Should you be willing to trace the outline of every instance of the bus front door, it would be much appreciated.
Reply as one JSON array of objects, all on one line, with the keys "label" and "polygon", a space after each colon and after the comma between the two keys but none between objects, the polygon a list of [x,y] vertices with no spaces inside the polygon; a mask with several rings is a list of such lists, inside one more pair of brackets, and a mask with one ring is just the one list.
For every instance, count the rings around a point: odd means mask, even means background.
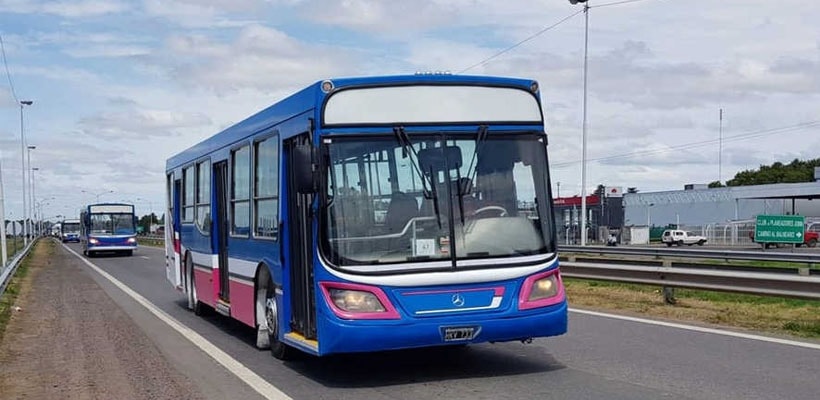
[{"label": "bus front door", "polygon": [[213,243],[217,255],[219,268],[219,291],[218,295],[219,299],[217,303],[216,309],[221,313],[229,315],[230,284],[229,277],[228,250],[228,235],[229,229],[227,215],[227,209],[229,190],[229,185],[228,166],[227,162],[218,162],[213,165],[213,170],[215,197],[215,203],[212,228],[214,238]]},{"label": "bus front door", "polygon": [[302,335],[306,340],[316,340],[316,312],[313,267],[313,239],[311,217],[311,209],[313,201],[313,194],[298,193],[296,189],[294,169],[294,149],[298,146],[309,146],[309,134],[306,133],[284,142],[284,146],[288,163],[287,168],[287,229],[290,244],[289,253],[290,259],[285,261],[290,269],[290,299],[291,311],[290,326],[292,330]]}]

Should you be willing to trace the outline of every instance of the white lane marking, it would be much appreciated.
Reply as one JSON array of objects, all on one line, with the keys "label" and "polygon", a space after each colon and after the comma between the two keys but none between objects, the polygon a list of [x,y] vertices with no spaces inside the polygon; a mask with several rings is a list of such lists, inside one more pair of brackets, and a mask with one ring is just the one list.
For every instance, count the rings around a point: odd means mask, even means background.
[{"label": "white lane marking", "polygon": [[140,258],[148,260],[149,260],[151,259],[147,256],[140,256]]},{"label": "white lane marking", "polygon": [[733,337],[767,342],[798,347],[820,350],[820,344],[811,343],[792,340],[769,337],[759,335],[749,334],[695,326],[633,317],[610,314],[600,312],[570,308],[570,312],[620,320],[674,328],[692,331]]},{"label": "white lane marking", "polygon": [[248,385],[266,399],[273,400],[292,400],[291,398],[238,361],[217,347],[200,335],[155,306],[145,298],[118,280],[63,244],[64,247],[96,272],[105,278],[157,317],[179,333]]}]

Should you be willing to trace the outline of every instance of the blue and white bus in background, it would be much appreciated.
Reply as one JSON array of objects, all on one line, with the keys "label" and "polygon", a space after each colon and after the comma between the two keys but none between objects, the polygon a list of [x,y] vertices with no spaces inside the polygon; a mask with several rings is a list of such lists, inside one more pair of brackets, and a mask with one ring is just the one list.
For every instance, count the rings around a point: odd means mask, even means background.
[{"label": "blue and white bus in background", "polygon": [[60,233],[59,235],[63,243],[68,242],[80,242],[81,225],[79,219],[68,219],[62,221],[59,225],[60,229]]},{"label": "blue and white bus in background", "polygon": [[130,256],[137,247],[136,232],[136,218],[133,204],[108,203],[88,205],[81,213],[80,219],[81,225],[81,241],[83,249],[83,254],[90,257],[100,252],[110,252],[123,253]]},{"label": "blue and white bus in background", "polygon": [[546,136],[537,82],[525,79],[427,74],[421,75],[333,79],[315,83],[167,160],[166,273],[173,285],[187,295],[189,307],[199,314],[208,307],[256,329],[258,348],[270,347],[275,358],[287,359],[295,349],[315,355],[521,340],[565,334],[567,327],[567,304],[558,266],[549,174]]}]

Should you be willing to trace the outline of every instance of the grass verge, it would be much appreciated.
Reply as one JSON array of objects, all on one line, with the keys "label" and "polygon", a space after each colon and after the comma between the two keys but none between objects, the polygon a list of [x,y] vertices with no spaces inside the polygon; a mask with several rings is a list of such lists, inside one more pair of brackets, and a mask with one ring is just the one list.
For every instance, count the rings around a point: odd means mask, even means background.
[{"label": "grass verge", "polygon": [[664,302],[660,287],[655,286],[584,280],[564,278],[570,306],[576,307],[638,315],[681,321],[719,325],[783,335],[789,335],[807,338],[820,339],[820,301],[788,299],[773,297],[684,289],[675,289],[676,305],[669,305]]},{"label": "grass verge", "polygon": [[23,282],[28,274],[29,270],[29,257],[27,256],[18,267],[14,275],[10,280],[5,292],[0,297],[0,341],[2,341],[8,321],[9,321],[13,312],[14,305],[22,289]]},{"label": "grass verge", "polygon": [[163,239],[158,239],[148,238],[137,236],[137,239],[138,245],[156,247],[163,247],[165,243]]}]

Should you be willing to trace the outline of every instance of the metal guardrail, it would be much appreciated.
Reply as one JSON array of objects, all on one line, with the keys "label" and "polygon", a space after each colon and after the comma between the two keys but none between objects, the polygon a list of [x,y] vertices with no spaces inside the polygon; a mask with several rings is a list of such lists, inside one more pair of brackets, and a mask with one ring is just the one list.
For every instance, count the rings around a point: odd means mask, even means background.
[{"label": "metal guardrail", "polygon": [[656,285],[660,286],[733,292],[760,295],[820,300],[820,276],[786,275],[781,273],[745,272],[667,267],[653,267],[630,265],[599,264],[583,262],[561,262],[561,275],[565,277]]},{"label": "metal guardrail", "polygon": [[752,251],[693,249],[638,247],[579,246],[578,246],[558,246],[559,253],[579,253],[609,255],[627,255],[650,256],[658,258],[667,257],[700,258],[731,260],[764,261],[820,264],[820,255],[811,253],[760,252]]},{"label": "metal guardrail", "polygon": [[18,252],[8,265],[3,268],[0,274],[0,296],[1,298],[6,288],[8,283],[11,279],[19,265],[26,256],[30,250],[33,246],[37,239],[30,241],[25,248]]},{"label": "metal guardrail", "polygon": [[[569,259],[561,262],[562,275],[567,277],[655,285],[664,287],[664,296],[667,302],[674,303],[674,292],[670,289],[676,287],[807,299],[820,300],[820,276],[812,276],[810,268],[816,264],[820,264],[820,256],[813,254],[739,251],[634,247],[578,246],[560,246],[558,252]],[[694,258],[706,259],[785,262],[806,264],[806,268],[741,268],[737,266],[709,265],[708,269],[701,267],[676,267],[671,259]],[[600,262],[593,260],[578,261],[581,254],[646,256],[654,258],[654,263],[661,261],[663,265],[646,265],[648,260],[610,259]]]}]

